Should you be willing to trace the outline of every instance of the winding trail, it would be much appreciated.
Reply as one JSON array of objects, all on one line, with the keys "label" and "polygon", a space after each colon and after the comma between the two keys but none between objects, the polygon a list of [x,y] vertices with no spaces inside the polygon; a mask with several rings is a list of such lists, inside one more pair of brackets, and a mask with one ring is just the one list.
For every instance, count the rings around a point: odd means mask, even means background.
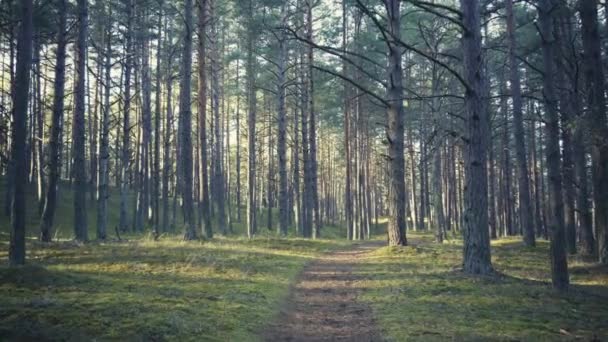
[{"label": "winding trail", "polygon": [[309,263],[298,277],[291,289],[287,300],[278,316],[263,332],[262,336],[265,341],[383,341],[378,328],[374,321],[372,312],[369,306],[356,300],[362,289],[357,287],[356,282],[362,279],[361,275],[352,272],[364,254],[382,245],[379,240],[352,245],[350,250],[341,250],[327,254]]}]

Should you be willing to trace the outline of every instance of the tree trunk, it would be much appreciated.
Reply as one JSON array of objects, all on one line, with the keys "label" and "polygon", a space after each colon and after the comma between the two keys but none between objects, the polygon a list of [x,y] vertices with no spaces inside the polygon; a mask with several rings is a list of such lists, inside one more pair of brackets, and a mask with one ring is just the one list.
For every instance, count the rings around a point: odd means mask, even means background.
[{"label": "tree trunk", "polygon": [[128,200],[127,196],[128,176],[130,165],[130,133],[131,129],[130,124],[131,98],[131,79],[132,57],[132,36],[133,14],[133,0],[127,0],[126,5],[127,25],[125,35],[125,53],[124,78],[124,96],[123,113],[122,152],[120,176],[120,206],[119,229],[125,233],[129,227],[128,218]]},{"label": "tree trunk", "polygon": [[571,43],[573,35],[571,22],[572,15],[570,11],[565,5],[561,7],[556,22],[557,28],[555,31],[559,44],[560,52],[557,56],[556,62],[559,67],[557,75],[557,83],[566,85],[559,88],[560,108],[560,112],[562,125],[561,134],[562,139],[563,167],[563,180],[565,223],[566,245],[568,253],[575,254],[577,249],[576,242],[575,197],[576,187],[574,163],[573,129],[576,123],[574,120],[580,108],[580,101],[578,91],[578,66],[574,49],[571,49]]},{"label": "tree trunk", "polygon": [[488,192],[489,217],[488,221],[490,228],[490,235],[491,239],[495,239],[498,237],[497,233],[496,210],[496,188],[495,173],[496,175],[494,164],[494,146],[490,138],[489,145],[488,159],[489,193]]},{"label": "tree trunk", "polygon": [[199,34],[198,47],[198,78],[199,82],[198,87],[198,100],[199,128],[201,152],[201,180],[202,184],[201,203],[201,213],[202,217],[201,221],[203,224],[202,230],[207,238],[213,238],[213,231],[211,223],[211,218],[209,198],[209,190],[207,133],[207,97],[206,46],[206,35],[208,20],[208,0],[199,0],[198,5],[199,16],[198,29]]},{"label": "tree trunk", "polygon": [[556,103],[556,94],[554,78],[555,44],[553,33],[554,29],[554,20],[552,16],[555,4],[553,0],[540,0],[538,9],[539,15],[540,29],[542,40],[543,66],[544,65],[543,79],[547,137],[546,150],[549,207],[550,211],[549,222],[551,237],[551,246],[552,282],[554,287],[560,290],[567,289],[569,283],[567,261],[565,246],[563,199],[562,197],[562,183],[560,165],[560,149],[559,145],[560,135],[559,121]]},{"label": "tree trunk", "polygon": [[99,156],[99,171],[97,209],[97,240],[105,240],[107,233],[107,201],[109,196],[108,192],[109,182],[109,159],[110,155],[109,151],[110,109],[111,73],[112,64],[111,63],[112,46],[111,41],[111,8],[107,18],[105,58],[104,100],[102,112],[101,138]]},{"label": "tree trunk", "polygon": [[535,246],[535,241],[534,226],[532,208],[530,197],[530,190],[527,158],[525,148],[525,142],[523,122],[522,102],[519,67],[516,58],[516,49],[515,26],[513,12],[513,0],[506,0],[507,20],[507,28],[509,51],[510,83],[513,108],[513,117],[514,139],[518,173],[520,225],[522,229],[525,245],[530,246]]},{"label": "tree trunk", "polygon": [[185,225],[184,240],[193,240],[197,238],[192,199],[193,177],[192,172],[193,168],[192,153],[192,129],[191,90],[192,54],[192,35],[193,27],[192,0],[184,0],[185,7],[184,9],[185,31],[183,43],[183,49],[181,71],[180,96],[180,123],[181,127],[180,134],[181,178],[184,217]]},{"label": "tree trunk", "polygon": [[[390,195],[389,208],[388,241],[389,246],[399,246],[407,244],[405,229],[405,207],[404,148],[403,91],[401,57],[403,53],[402,48],[394,43],[388,42],[388,79],[387,98],[389,103],[387,120],[388,124],[387,135],[388,139],[389,171],[389,191]],[[388,24],[387,31],[396,39],[400,39],[401,28],[400,1],[396,0],[387,0],[385,4],[387,11]]]},{"label": "tree trunk", "polygon": [[[150,49],[149,32],[146,28],[142,33],[142,58],[141,69],[142,91],[142,106],[141,110],[142,122],[142,129],[141,152],[140,158],[141,166],[141,181],[139,190],[141,199],[140,205],[138,209],[139,224],[137,230],[142,232],[144,224],[149,220],[148,216],[150,205],[150,174],[151,164],[150,160],[151,152],[152,124],[152,100],[151,102],[152,88],[151,69],[149,61]],[[148,22],[148,15],[146,9],[142,14],[142,25],[147,28]]]},{"label": "tree trunk", "polygon": [[[105,44],[105,33],[102,33],[97,52],[95,84],[94,104],[92,110],[89,102],[88,128],[89,130],[89,184],[89,196],[91,203],[95,203],[97,199],[98,183],[98,147],[99,125],[99,109],[102,104],[101,98],[101,81],[104,63],[102,50]],[[90,82],[90,76],[86,81]],[[89,96],[89,101],[91,97]]]},{"label": "tree trunk", "polygon": [[[309,209],[312,210],[313,219],[312,230],[312,238],[320,238],[321,223],[319,207],[318,180],[317,141],[316,115],[314,104],[314,83],[313,66],[314,62],[313,49],[312,45],[308,43],[307,58],[307,84],[308,94],[307,98],[309,115],[308,119],[309,129],[309,165],[310,171],[308,188],[309,186],[310,205]],[[313,20],[312,16],[313,6],[313,0],[307,0],[307,23],[306,36],[309,41],[313,42]]]},{"label": "tree trunk", "polygon": [[[162,225],[162,231],[166,232],[170,230],[169,192],[169,183],[173,169],[173,164],[171,146],[171,139],[173,127],[172,91],[173,80],[172,69],[172,56],[167,56],[166,76],[166,90],[167,94],[166,101],[166,112],[164,138],[163,159],[162,200],[163,214]],[[167,21],[165,21],[165,30],[167,35],[165,51],[168,55],[169,49],[169,43],[171,38],[170,33],[167,29]]]},{"label": "tree trunk", "polygon": [[[346,175],[345,184],[344,205],[347,233],[347,238],[352,241],[353,235],[353,219],[352,196],[351,182],[352,178],[352,172],[350,144],[350,99],[350,95],[348,82],[344,81],[344,92],[343,96],[344,100],[343,104],[344,120],[344,138],[345,160]],[[346,0],[342,0],[342,47],[345,54],[347,47],[347,23]],[[343,60],[343,73],[347,75],[347,62]]]},{"label": "tree trunk", "polygon": [[48,176],[46,192],[40,226],[40,239],[44,242],[50,242],[52,239],[52,231],[57,202],[57,188],[60,175],[60,158],[61,132],[62,128],[61,123],[64,112],[65,76],[66,54],[67,34],[66,30],[67,20],[67,0],[61,0],[59,3],[59,25],[57,35],[58,46],[56,52],[56,60],[55,69],[54,88],[53,109],[48,146]]},{"label": "tree trunk", "polygon": [[217,23],[218,19],[215,13],[215,5],[214,0],[209,0],[210,12],[209,18],[211,25],[210,43],[211,47],[211,77],[212,105],[214,117],[214,127],[215,144],[213,160],[214,192],[214,199],[217,211],[217,223],[222,233],[226,234],[226,225],[224,179],[224,171],[222,165],[222,154],[223,138],[221,132],[222,122],[220,118],[220,104],[219,100],[220,92],[219,72],[220,66],[218,42],[218,34]]},{"label": "tree trunk", "polygon": [[482,67],[482,57],[480,23],[480,9],[478,0],[460,0],[465,33],[463,31],[462,44],[464,67],[464,78],[467,83],[468,88],[465,93],[466,132],[467,142],[464,156],[465,166],[465,181],[463,229],[464,233],[464,249],[463,266],[464,272],[471,274],[488,274],[493,272],[489,238],[487,200],[487,147],[489,136],[487,120],[489,120],[487,108],[484,108],[482,97],[485,74]]},{"label": "tree trunk", "polygon": [[[279,233],[283,236],[287,234],[288,226],[288,207],[287,162],[286,139],[286,118],[285,97],[286,67],[287,52],[286,35],[283,30],[281,34],[279,42],[278,79],[278,134],[277,149],[279,165]],[[287,4],[281,5],[281,26],[287,26]]]},{"label": "tree trunk", "polygon": [[27,157],[25,149],[28,105],[30,78],[30,72],[32,61],[33,7],[32,0],[21,0],[21,22],[19,30],[17,53],[17,62],[14,86],[12,136],[12,144],[13,188],[11,195],[12,202],[11,221],[11,230],[9,252],[9,265],[13,266],[25,264],[25,241],[26,195],[27,176],[26,169]]},{"label": "tree trunk", "polygon": [[[11,139],[11,142],[7,148],[7,152],[12,155],[8,158],[7,171],[7,186],[5,191],[4,210],[5,215],[10,218],[12,214],[12,208],[14,185],[14,167],[15,169],[14,161],[12,157],[14,139]],[[15,99],[16,86],[15,63],[15,29],[12,28],[8,30],[9,34],[8,40],[9,42],[9,65],[10,87],[10,99],[13,105],[13,110],[10,115],[14,116],[14,108],[16,104]],[[12,4],[13,0],[8,1],[9,13],[8,11],[9,16],[13,15],[13,8]],[[29,34],[33,38],[33,32]],[[25,108],[27,108],[26,104]]]},{"label": "tree trunk", "polygon": [[87,216],[86,207],[86,190],[87,188],[85,154],[85,90],[87,47],[88,15],[87,0],[78,0],[77,5],[78,16],[79,20],[75,67],[76,75],[75,100],[74,123],[73,140],[74,152],[73,156],[74,160],[73,164],[74,176],[74,230],[76,240],[84,242],[88,240]]},{"label": "tree trunk", "polygon": [[582,26],[582,31],[584,54],[584,73],[587,84],[588,106],[590,110],[589,119],[592,133],[591,137],[592,141],[591,148],[592,170],[593,196],[595,219],[595,228],[597,236],[599,261],[603,264],[608,264],[608,145],[605,140],[608,135],[608,126],[606,120],[605,85],[601,56],[601,42],[598,30],[597,0],[586,0],[579,3]]},{"label": "tree trunk", "polygon": [[[237,95],[237,107],[235,112],[236,130],[236,190],[237,220],[240,224],[242,221],[242,216],[241,212],[242,208],[241,181],[241,133],[240,110],[240,91]],[[237,60],[236,75],[236,88],[240,89],[239,61],[239,60]]]},{"label": "tree trunk", "polygon": [[163,2],[161,0],[159,4],[160,8],[159,11],[157,24],[159,32],[157,42],[157,46],[156,57],[157,61],[156,66],[156,81],[155,88],[156,96],[155,100],[154,135],[154,153],[153,176],[154,177],[152,198],[153,208],[153,232],[156,237],[159,234],[160,216],[160,164],[161,128],[161,116],[162,110],[161,105],[162,95],[161,86],[162,74],[161,70],[162,48],[162,32]]},{"label": "tree trunk", "polygon": [[247,232],[249,239],[255,235],[257,229],[256,214],[256,203],[255,199],[256,193],[256,184],[255,180],[256,174],[256,153],[255,149],[256,123],[256,100],[255,77],[255,67],[254,44],[256,37],[256,29],[253,17],[253,0],[249,0],[249,2],[247,50],[247,72],[248,110],[248,117],[247,121],[248,129],[248,153],[249,157],[248,164],[248,179],[247,218]]}]

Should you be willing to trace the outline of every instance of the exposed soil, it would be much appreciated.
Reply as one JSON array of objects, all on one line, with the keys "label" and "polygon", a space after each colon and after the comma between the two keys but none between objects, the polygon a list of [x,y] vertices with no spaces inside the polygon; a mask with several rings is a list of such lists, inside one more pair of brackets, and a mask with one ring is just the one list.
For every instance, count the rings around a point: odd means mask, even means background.
[{"label": "exposed soil", "polygon": [[353,272],[359,259],[367,252],[380,246],[380,242],[366,242],[362,244],[353,245],[351,249],[329,253],[309,263],[298,277],[291,289],[287,300],[275,321],[270,324],[261,335],[265,341],[384,341],[374,321],[371,308],[356,299],[362,290],[355,284],[363,277]]}]

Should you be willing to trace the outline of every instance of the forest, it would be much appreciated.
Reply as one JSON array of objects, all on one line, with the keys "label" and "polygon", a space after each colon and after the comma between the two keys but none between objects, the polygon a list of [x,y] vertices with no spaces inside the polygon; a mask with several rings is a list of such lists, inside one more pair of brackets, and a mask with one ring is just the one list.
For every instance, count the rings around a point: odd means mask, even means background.
[{"label": "forest", "polygon": [[501,341],[608,340],[608,114],[607,109],[608,1],[588,0],[0,0],[0,341],[411,341]]}]

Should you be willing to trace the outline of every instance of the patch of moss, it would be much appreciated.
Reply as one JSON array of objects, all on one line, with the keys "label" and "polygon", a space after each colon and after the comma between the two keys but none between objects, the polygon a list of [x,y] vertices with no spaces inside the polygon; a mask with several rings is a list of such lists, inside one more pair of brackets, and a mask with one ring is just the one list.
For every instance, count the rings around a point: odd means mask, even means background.
[{"label": "patch of moss", "polygon": [[[188,340],[232,341],[253,340],[261,327],[274,316],[280,302],[286,295],[291,282],[306,262],[324,252],[345,246],[347,241],[284,239],[261,237],[250,240],[242,238],[220,238],[207,242],[183,242],[177,237],[166,237],[156,242],[144,238],[121,243],[94,243],[79,245],[69,242],[58,242],[48,245],[28,241],[28,266],[18,268],[0,267],[0,335],[7,339],[68,340]],[[0,263],[7,264],[4,245],[0,254]]]},{"label": "patch of moss", "polygon": [[405,247],[381,248],[370,253],[362,260],[359,269],[363,279],[359,285],[365,289],[362,299],[371,305],[388,340],[402,341],[483,340],[515,340],[608,339],[608,305],[608,271],[572,256],[570,260],[573,287],[568,294],[559,294],[550,287],[550,269],[547,241],[539,241],[537,248],[526,248],[516,237],[494,241],[492,251],[493,263],[499,275],[492,277],[471,277],[463,274],[460,270],[462,247],[461,241],[455,240],[442,244],[433,243],[432,234],[407,232],[411,245]]}]

